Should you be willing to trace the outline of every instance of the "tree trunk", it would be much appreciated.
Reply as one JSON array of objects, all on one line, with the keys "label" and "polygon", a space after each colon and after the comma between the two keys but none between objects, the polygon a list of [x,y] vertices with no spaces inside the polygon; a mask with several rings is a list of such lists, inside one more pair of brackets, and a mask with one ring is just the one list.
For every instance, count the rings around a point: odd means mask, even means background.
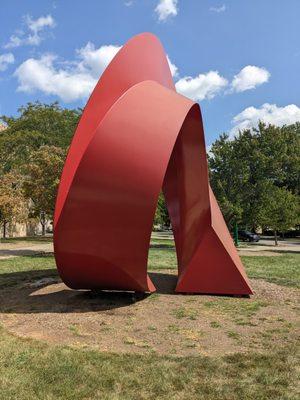
[{"label": "tree trunk", "polygon": [[6,238],[6,230],[7,222],[3,222],[3,238]]},{"label": "tree trunk", "polygon": [[45,224],[44,223],[40,223],[42,224],[42,236],[45,236]]},{"label": "tree trunk", "polygon": [[45,231],[46,226],[46,222],[45,213],[43,210],[40,214],[40,220],[42,227],[42,236],[45,236],[46,230]]},{"label": "tree trunk", "polygon": [[275,246],[279,245],[278,244],[277,235],[277,230],[274,230],[274,232]]}]

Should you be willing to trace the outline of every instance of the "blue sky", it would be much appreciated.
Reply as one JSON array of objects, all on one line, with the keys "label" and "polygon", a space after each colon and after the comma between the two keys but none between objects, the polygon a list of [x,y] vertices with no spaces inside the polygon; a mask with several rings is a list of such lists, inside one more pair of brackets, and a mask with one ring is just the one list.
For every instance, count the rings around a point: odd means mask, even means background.
[{"label": "blue sky", "polygon": [[58,99],[63,106],[74,108],[84,105],[91,90],[110,59],[129,38],[136,34],[147,31],[156,34],[162,42],[171,62],[177,90],[201,104],[208,146],[224,131],[234,134],[238,129],[255,125],[259,119],[280,125],[300,121],[300,45],[300,0],[146,0],[60,0],[0,0],[0,114],[16,115],[18,108],[30,101],[40,100],[48,103]]}]

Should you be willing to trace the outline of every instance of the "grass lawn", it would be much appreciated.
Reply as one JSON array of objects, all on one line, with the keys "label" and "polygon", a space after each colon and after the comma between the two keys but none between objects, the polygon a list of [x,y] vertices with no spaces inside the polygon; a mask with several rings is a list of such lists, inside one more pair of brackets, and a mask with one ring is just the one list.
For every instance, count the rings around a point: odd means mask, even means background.
[{"label": "grass lawn", "polygon": [[[254,299],[249,302],[234,298],[190,296],[168,296],[157,294],[137,303],[131,307],[154,307],[159,321],[163,305],[167,300],[172,308],[168,317],[176,321],[167,325],[168,329],[157,333],[175,340],[179,336],[178,326],[187,327],[181,331],[191,337],[184,343],[190,346],[192,330],[204,317],[217,338],[223,333],[232,344],[239,342],[239,350],[243,344],[243,334],[252,335],[251,330],[255,330],[255,339],[259,348],[249,346],[246,351],[223,355],[178,356],[171,353],[162,355],[152,351],[142,355],[130,350],[135,347],[128,338],[128,353],[116,353],[93,350],[88,346],[63,345],[16,336],[4,324],[0,331],[0,400],[70,399],[74,400],[101,399],[146,399],[265,400],[299,400],[297,368],[298,359],[296,343],[288,338],[297,327],[283,318],[277,318],[276,323],[267,315],[286,302],[281,299],[281,304],[271,300]],[[47,277],[57,277],[54,258],[50,255],[18,257],[0,261],[0,310],[6,294],[20,291],[28,282]],[[279,285],[285,293],[299,290],[299,274],[300,254],[284,254],[274,257],[242,257],[249,277]],[[176,253],[170,240],[152,240],[149,258],[149,271],[162,271],[176,269]],[[71,324],[70,333],[80,339],[80,329]],[[152,325],[146,327],[153,336],[159,327]],[[134,322],[134,318],[128,314],[128,326]],[[94,312],[93,317],[102,315],[102,310]],[[118,312],[115,317],[108,313],[107,318],[120,318]],[[65,318],[62,314],[54,314],[54,318]],[[24,318],[30,317],[30,309]],[[75,321],[80,315],[75,313]],[[295,305],[288,310],[294,311]],[[113,330],[107,334],[113,335]]]},{"label": "grass lawn", "polygon": [[238,354],[221,358],[195,357],[176,358],[152,355],[144,356],[130,354],[122,355],[75,349],[70,347],[52,346],[36,341],[19,339],[0,330],[0,400],[65,399],[126,399],[130,400],[151,399],[195,399],[212,400],[225,399],[236,400],[247,399],[251,400],[260,399],[298,399],[295,391],[296,379],[296,361],[293,348],[280,350],[276,353],[265,355],[254,354],[242,355]]},{"label": "grass lawn", "polygon": [[[242,260],[246,268],[248,276],[251,278],[260,278],[269,282],[273,282],[278,284],[287,286],[300,287],[300,254],[296,253],[289,253],[278,256],[241,256]],[[174,246],[171,241],[166,241],[170,243],[162,243],[158,248],[156,244],[150,249],[148,265],[150,270],[177,269],[176,252]]]},{"label": "grass lawn", "polygon": [[269,282],[273,282],[280,285],[290,286],[300,288],[300,254],[294,253],[287,253],[279,256],[270,257],[260,256],[250,257],[252,256],[245,256],[241,258],[246,268],[249,278],[260,278],[265,280]]}]

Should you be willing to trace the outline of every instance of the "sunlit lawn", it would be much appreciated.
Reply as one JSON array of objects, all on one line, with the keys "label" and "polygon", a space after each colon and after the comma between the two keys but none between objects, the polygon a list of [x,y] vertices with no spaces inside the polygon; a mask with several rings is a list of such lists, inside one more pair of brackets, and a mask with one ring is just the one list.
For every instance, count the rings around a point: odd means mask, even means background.
[{"label": "sunlit lawn", "polygon": [[[33,340],[17,338],[1,327],[0,332],[0,400],[69,399],[75,400],[92,399],[167,399],[240,400],[245,399],[256,400],[295,400],[299,398],[297,392],[297,355],[296,348],[290,345],[283,345],[276,350],[262,354],[254,352],[218,357],[205,356],[185,357],[163,356],[155,354],[150,355],[120,354],[103,353],[86,349],[53,345]],[[242,257],[249,277],[262,279],[280,285],[299,287],[299,274],[300,254],[284,254],[274,257]],[[29,280],[42,278],[48,276],[57,276],[53,255],[43,256],[17,257],[0,261],[0,289],[17,286]],[[171,240],[153,240],[149,255],[149,270],[176,269],[176,253]],[[240,302],[225,302],[220,298],[210,305],[234,317]],[[253,307],[260,307],[264,305],[257,302],[251,305],[243,304],[245,316],[254,312]]]}]

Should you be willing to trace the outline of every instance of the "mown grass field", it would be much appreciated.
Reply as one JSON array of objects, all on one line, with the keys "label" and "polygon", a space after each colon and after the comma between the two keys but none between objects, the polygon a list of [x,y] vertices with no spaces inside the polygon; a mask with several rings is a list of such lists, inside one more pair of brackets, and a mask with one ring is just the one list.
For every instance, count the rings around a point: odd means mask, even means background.
[{"label": "mown grass field", "polygon": [[[171,352],[162,354],[152,349],[145,353],[136,353],[134,341],[124,344],[128,351],[118,353],[99,351],[85,345],[73,346],[21,337],[11,332],[4,324],[0,329],[0,400],[64,399],[81,400],[86,399],[176,399],[281,400],[299,400],[299,378],[297,370],[299,359],[297,344],[294,339],[298,321],[288,319],[289,315],[279,318],[274,310],[290,306],[291,297],[299,292],[299,276],[300,254],[284,254],[275,257],[242,257],[249,276],[255,282],[265,281],[267,285],[271,284],[275,294],[277,289],[281,300],[255,298],[250,303],[234,298],[190,296],[169,296],[168,300],[173,307],[170,311],[175,322],[168,326],[168,332],[160,330],[159,324],[146,327],[152,333],[158,330],[157,335],[171,335],[171,341],[179,335],[177,326],[198,323],[205,316],[212,332],[225,335],[233,344],[238,343],[237,353],[212,355],[200,353],[189,356],[179,356]],[[53,255],[35,256],[17,257],[0,261],[0,309],[2,296],[19,291],[30,282],[47,277],[57,277]],[[149,271],[161,272],[176,269],[176,256],[172,241],[153,240],[149,257]],[[158,304],[160,308],[166,299],[163,294],[155,294],[139,302],[146,314],[148,306]],[[243,336],[246,330],[257,329],[252,344],[244,351]],[[193,346],[193,336],[182,342],[183,346]],[[80,336],[79,328],[73,326],[71,334]],[[267,307],[273,315],[259,314]],[[4,312],[4,322],[9,314],[14,319],[14,309],[8,314]],[[295,303],[284,310],[295,312]],[[134,304],[127,306],[129,313]],[[94,311],[99,317],[102,311]],[[234,328],[228,329],[229,321]],[[113,328],[109,334],[114,335]]]}]

